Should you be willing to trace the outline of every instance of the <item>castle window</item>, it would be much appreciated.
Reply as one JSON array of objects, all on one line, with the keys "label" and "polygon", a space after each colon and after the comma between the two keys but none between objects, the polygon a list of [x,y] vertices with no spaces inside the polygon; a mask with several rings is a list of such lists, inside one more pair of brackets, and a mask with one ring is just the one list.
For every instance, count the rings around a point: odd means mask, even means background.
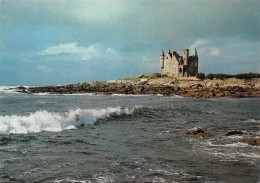
[{"label": "castle window", "polygon": [[168,57],[165,58],[168,59]]},{"label": "castle window", "polygon": [[182,68],[179,68],[179,72],[182,72]]}]

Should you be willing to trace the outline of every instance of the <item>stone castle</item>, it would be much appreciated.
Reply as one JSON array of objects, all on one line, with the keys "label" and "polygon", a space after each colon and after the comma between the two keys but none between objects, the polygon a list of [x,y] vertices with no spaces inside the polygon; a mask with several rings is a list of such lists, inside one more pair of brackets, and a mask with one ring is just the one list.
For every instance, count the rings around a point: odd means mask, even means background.
[{"label": "stone castle", "polygon": [[170,77],[184,77],[195,76],[198,72],[198,56],[196,48],[195,47],[195,52],[193,56],[189,56],[189,49],[183,49],[183,56],[180,56],[176,51],[172,51],[171,53],[170,49],[165,55],[163,49],[160,56],[162,72],[162,75],[166,75]]}]

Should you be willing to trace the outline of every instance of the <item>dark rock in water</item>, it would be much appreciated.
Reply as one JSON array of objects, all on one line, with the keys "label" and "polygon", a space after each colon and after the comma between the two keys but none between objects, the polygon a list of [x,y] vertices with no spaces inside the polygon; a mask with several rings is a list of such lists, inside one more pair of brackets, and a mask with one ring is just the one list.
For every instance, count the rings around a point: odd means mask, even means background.
[{"label": "dark rock in water", "polygon": [[195,134],[199,136],[200,136],[204,139],[206,139],[210,138],[210,135],[209,134],[204,132],[205,133],[201,133]]},{"label": "dark rock in water", "polygon": [[195,135],[200,136],[205,139],[210,138],[210,135],[207,133],[203,131],[205,130],[199,129],[196,130],[188,132],[183,132],[182,135]]},{"label": "dark rock in water", "polygon": [[260,139],[252,139],[248,140],[242,142],[245,143],[246,143],[250,145],[255,145],[260,146]]},{"label": "dark rock in water", "polygon": [[25,88],[27,87],[20,86],[15,89],[24,90],[27,89]]},{"label": "dark rock in water", "polygon": [[224,133],[221,135],[224,136],[236,135],[245,134],[241,131],[229,131]]},{"label": "dark rock in water", "polygon": [[18,92],[26,93],[26,89],[28,88],[22,86],[18,86],[20,87],[12,88],[10,89],[15,89],[17,93]]},{"label": "dark rock in water", "polygon": [[191,135],[196,135],[202,133],[204,133],[204,130],[200,129],[196,129],[198,130],[191,131]]}]

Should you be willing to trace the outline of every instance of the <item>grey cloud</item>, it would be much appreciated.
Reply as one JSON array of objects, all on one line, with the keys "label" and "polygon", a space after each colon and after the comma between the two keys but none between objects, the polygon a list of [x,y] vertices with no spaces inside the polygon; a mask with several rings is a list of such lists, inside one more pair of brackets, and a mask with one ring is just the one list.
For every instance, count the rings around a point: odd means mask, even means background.
[{"label": "grey cloud", "polygon": [[14,10],[17,17],[9,17],[15,22],[32,20],[36,23],[46,22],[58,22],[71,25],[79,29],[79,31],[83,30],[88,38],[88,31],[94,26],[97,34],[93,36],[99,37],[101,33],[105,35],[112,34],[117,34],[118,37],[122,36],[122,39],[130,39],[134,37],[138,38],[143,37],[151,38],[155,36],[159,39],[175,38],[186,39],[195,36],[205,37],[214,36],[233,36],[238,35],[249,38],[255,39],[259,39],[259,22],[260,12],[257,10],[260,5],[260,1],[228,0],[211,1],[205,0],[191,1],[187,0],[175,1],[170,1],[166,0],[160,1],[146,1],[142,0],[138,1],[122,1],[118,0],[110,1],[96,1],[90,0],[86,1],[82,0],[74,1],[63,0],[51,1],[45,1],[41,0],[37,1],[32,0],[18,1],[19,0],[7,1],[5,0],[1,2],[3,12],[2,17]]},{"label": "grey cloud", "polygon": [[[104,80],[137,75],[141,72],[160,72],[159,61],[160,50],[169,48],[181,52],[182,48],[197,47],[200,60],[200,72],[224,72],[223,64],[230,68],[235,63],[236,67],[246,68],[253,71],[257,68],[253,60],[257,60],[259,56],[260,1],[230,0],[220,0],[216,1],[202,0],[191,1],[187,0],[136,0],[130,1],[118,0],[102,1],[90,0],[1,0],[0,5],[0,61],[8,63],[9,71],[16,68],[15,72],[6,72],[6,80],[11,77],[8,73],[19,73],[18,79],[26,73],[39,74],[34,72],[39,65],[54,69],[59,73],[52,74],[38,76],[39,81],[48,79],[53,82],[72,82],[90,80]],[[90,52],[89,47],[98,44],[102,47],[93,47],[95,52]],[[20,60],[26,59],[29,55],[33,55],[26,63]],[[94,53],[104,53],[101,57],[96,57]],[[38,67],[38,69],[44,70],[44,67]],[[30,81],[35,80],[32,76]],[[77,62],[83,60],[87,62]],[[51,79],[55,76],[56,80]],[[21,62],[18,68],[19,60]],[[23,56],[19,56],[22,52]]]}]

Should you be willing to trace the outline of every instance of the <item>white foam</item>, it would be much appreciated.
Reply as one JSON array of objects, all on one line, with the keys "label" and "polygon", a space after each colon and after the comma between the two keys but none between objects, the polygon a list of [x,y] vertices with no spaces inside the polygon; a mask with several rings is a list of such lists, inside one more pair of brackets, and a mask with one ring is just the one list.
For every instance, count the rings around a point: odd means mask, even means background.
[{"label": "white foam", "polygon": [[16,91],[17,90],[13,89],[19,86],[0,86],[0,93],[15,93]]},{"label": "white foam", "polygon": [[253,119],[249,119],[244,122],[249,123],[259,123],[260,125],[260,120]]},{"label": "white foam", "polygon": [[[46,93],[33,93],[31,94],[36,95],[45,96],[50,95],[52,94]],[[54,94],[53,93],[53,95],[54,95]]]},{"label": "white foam", "polygon": [[260,159],[260,154],[252,153],[244,154],[246,153],[240,153],[240,155],[245,157],[250,158]]},{"label": "white foam", "polygon": [[94,178],[95,182],[100,183],[105,183],[114,182],[114,180],[116,176],[113,174],[97,174],[99,175],[94,175]]},{"label": "white foam", "polygon": [[174,95],[170,98],[185,98],[183,97],[178,95]]},{"label": "white foam", "polygon": [[100,95],[93,93],[78,93],[68,94],[54,93],[47,92],[45,93],[32,93],[33,95],[48,96],[61,96],[59,95],[66,96],[102,96],[104,95]]},{"label": "white foam", "polygon": [[28,115],[12,115],[0,116],[0,133],[4,134],[15,133],[22,134],[45,131],[51,131],[55,132],[64,130],[69,129],[74,129],[83,124],[85,126],[89,125],[93,125],[98,119],[105,118],[109,117],[112,114],[119,115],[124,114],[128,115],[133,113],[135,109],[141,106],[137,106],[130,109],[128,108],[122,108],[118,106],[114,108],[110,107],[102,109],[81,109],[79,108],[75,110],[69,110],[71,111],[61,113],[57,112],[50,112],[43,110],[37,111]]},{"label": "white foam", "polygon": [[240,142],[231,143],[227,144],[214,144],[210,142],[206,142],[207,145],[211,147],[222,148],[220,147],[233,148],[246,148],[250,147],[252,149],[259,149],[260,151],[260,146],[256,146],[250,145],[246,143]]},{"label": "white foam", "polygon": [[[239,135],[234,135],[224,136],[224,138],[233,139],[234,140],[243,139],[244,137],[245,136],[241,135],[237,134]],[[241,131],[245,134],[248,132],[245,131]]]},{"label": "white foam", "polygon": [[66,182],[77,183],[81,182],[79,183],[86,183],[86,181],[84,180],[76,180],[68,178],[64,178],[66,179],[55,179],[54,183],[55,182],[56,183],[64,182],[65,181]]},{"label": "white foam", "polygon": [[[17,91],[20,89],[16,89],[21,86],[0,86],[0,93],[9,93],[7,94],[12,93],[19,93]],[[21,87],[27,88],[32,87],[36,87],[34,86],[23,86]]]},{"label": "white foam", "polygon": [[132,96],[136,97],[149,96],[153,96],[149,94],[112,94],[112,96]]}]

